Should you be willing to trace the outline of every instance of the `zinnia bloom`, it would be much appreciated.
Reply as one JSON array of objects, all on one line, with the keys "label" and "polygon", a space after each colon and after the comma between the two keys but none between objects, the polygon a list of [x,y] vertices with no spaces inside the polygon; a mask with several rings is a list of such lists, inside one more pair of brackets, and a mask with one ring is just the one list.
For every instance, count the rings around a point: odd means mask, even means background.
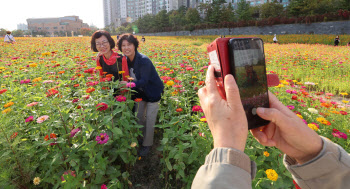
[{"label": "zinnia bloom", "polygon": [[89,87],[86,91],[86,93],[90,93],[96,90],[92,87],[90,89]]},{"label": "zinnia bloom", "polygon": [[131,83],[127,83],[126,86],[126,87],[131,88],[136,87],[136,84],[133,82],[129,82]]},{"label": "zinnia bloom", "polygon": [[2,94],[6,92],[8,90],[6,89],[2,89],[1,91],[0,89],[0,94]]},{"label": "zinnia bloom", "polygon": [[133,101],[138,102],[142,101],[142,98],[137,98]]},{"label": "zinnia bloom", "polygon": [[264,151],[264,156],[269,157],[270,154],[266,151]]},{"label": "zinnia bloom", "polygon": [[38,104],[38,102],[33,102],[29,104],[27,104],[27,107],[31,107]]},{"label": "zinnia bloom", "polygon": [[80,128],[76,128],[74,129],[69,133],[71,134],[70,137],[74,137],[76,133],[78,133],[80,130]]},{"label": "zinnia bloom", "polygon": [[104,144],[108,142],[109,138],[109,136],[105,133],[101,133],[100,136],[96,136],[96,140],[98,143],[99,144]]},{"label": "zinnia bloom", "polygon": [[264,172],[267,174],[267,178],[273,181],[277,181],[278,177],[278,175],[275,170],[271,169],[268,169]]},{"label": "zinnia bloom", "polygon": [[166,84],[167,86],[171,86],[174,85],[174,81],[167,81]]},{"label": "zinnia bloom", "polygon": [[7,108],[15,104],[12,102],[10,102],[6,104],[5,103],[4,108]]},{"label": "zinnia bloom", "polygon": [[291,110],[293,110],[295,107],[296,106],[290,105],[286,106]]},{"label": "zinnia bloom", "polygon": [[47,120],[49,117],[48,115],[43,115],[45,116],[42,116],[38,118],[37,119],[37,123],[41,123]]},{"label": "zinnia bloom", "polygon": [[29,122],[33,121],[33,116],[28,116],[30,117],[26,118],[25,122]]},{"label": "zinnia bloom", "polygon": [[199,112],[197,111],[203,112],[202,108],[200,106],[196,105],[197,106],[193,106],[192,111],[195,112]]},{"label": "zinnia bloom", "polygon": [[11,108],[8,108],[4,110],[3,109],[2,114],[5,114],[11,111]]},{"label": "zinnia bloom", "polygon": [[39,177],[35,177],[33,180],[34,185],[39,185],[41,180]]},{"label": "zinnia bloom", "polygon": [[309,126],[312,130],[317,131],[318,131],[319,128],[314,124],[310,123],[309,125],[308,123],[308,128]]},{"label": "zinnia bloom", "polygon": [[101,184],[101,189],[107,189],[107,187],[104,183],[102,186]]},{"label": "zinnia bloom", "polygon": [[308,111],[315,114],[318,114],[318,110],[317,110],[313,108],[308,108]]},{"label": "zinnia bloom", "polygon": [[106,110],[108,107],[109,106],[105,103],[100,103],[95,106],[98,107],[97,110],[102,111]]},{"label": "zinnia bloom", "polygon": [[178,108],[177,107],[176,112],[182,112],[184,110],[182,108]]},{"label": "zinnia bloom", "polygon": [[18,132],[14,132],[10,137],[12,139],[14,139],[18,134]]},{"label": "zinnia bloom", "polygon": [[126,97],[121,95],[116,96],[115,98],[118,102],[122,102],[126,101]]}]

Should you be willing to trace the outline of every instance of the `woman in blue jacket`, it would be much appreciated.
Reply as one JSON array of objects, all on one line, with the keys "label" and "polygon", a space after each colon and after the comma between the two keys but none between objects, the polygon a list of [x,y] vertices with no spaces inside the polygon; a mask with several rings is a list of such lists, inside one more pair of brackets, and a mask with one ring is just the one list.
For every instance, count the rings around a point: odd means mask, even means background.
[{"label": "woman in blue jacket", "polygon": [[123,34],[119,39],[117,43],[118,48],[120,49],[127,58],[130,77],[132,77],[135,84],[137,86],[133,89],[137,91],[136,97],[143,98],[136,107],[138,122],[139,124],[144,126],[142,129],[143,134],[143,138],[142,145],[139,151],[139,156],[145,156],[149,153],[151,145],[153,145],[154,127],[156,120],[159,107],[159,103],[164,87],[163,83],[160,78],[153,64],[150,59],[146,56],[138,52],[137,50],[139,42],[134,35],[130,34]]}]

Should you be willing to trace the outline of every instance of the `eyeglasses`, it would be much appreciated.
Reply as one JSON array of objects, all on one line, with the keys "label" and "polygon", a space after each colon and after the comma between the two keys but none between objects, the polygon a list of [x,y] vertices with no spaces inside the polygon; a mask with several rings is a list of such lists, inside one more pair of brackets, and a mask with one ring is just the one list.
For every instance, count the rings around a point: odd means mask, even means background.
[{"label": "eyeglasses", "polygon": [[105,46],[103,47],[108,46],[106,45],[110,43],[108,41],[104,41],[101,43],[96,43],[97,48],[98,47],[100,47]]}]

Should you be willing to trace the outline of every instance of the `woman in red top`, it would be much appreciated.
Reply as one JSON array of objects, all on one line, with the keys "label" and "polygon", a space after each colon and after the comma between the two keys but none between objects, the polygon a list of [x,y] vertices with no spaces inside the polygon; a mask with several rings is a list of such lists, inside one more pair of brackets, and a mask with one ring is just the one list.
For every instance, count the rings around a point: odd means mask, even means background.
[{"label": "woman in red top", "polygon": [[99,69],[100,81],[111,81],[113,75],[114,77],[113,81],[119,80],[124,83],[123,81],[127,82],[127,76],[129,75],[129,71],[126,58],[112,50],[115,48],[115,42],[111,36],[107,31],[102,30],[98,30],[92,35],[91,44],[91,49],[95,52],[99,52],[96,58],[97,68],[103,68]]}]

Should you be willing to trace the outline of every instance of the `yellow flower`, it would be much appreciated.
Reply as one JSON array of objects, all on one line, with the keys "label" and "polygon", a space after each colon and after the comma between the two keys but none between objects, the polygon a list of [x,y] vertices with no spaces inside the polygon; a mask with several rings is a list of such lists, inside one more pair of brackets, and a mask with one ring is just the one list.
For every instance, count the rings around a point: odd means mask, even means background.
[{"label": "yellow flower", "polygon": [[35,177],[33,180],[34,185],[39,185],[41,180],[39,177]]},{"label": "yellow flower", "polygon": [[266,151],[264,151],[264,156],[269,157],[270,154]]},{"label": "yellow flower", "polygon": [[302,85],[302,83],[300,82],[295,83],[298,85]]},{"label": "yellow flower", "polygon": [[343,93],[339,93],[344,96],[348,95],[348,93],[344,92]]},{"label": "yellow flower", "polygon": [[6,104],[5,103],[4,108],[7,108],[15,104],[12,102],[10,102]]},{"label": "yellow flower", "polygon": [[299,114],[295,114],[301,119],[303,119],[303,117]]},{"label": "yellow flower", "polygon": [[285,81],[286,80],[282,80],[279,82],[285,85],[289,85],[289,82]]},{"label": "yellow flower", "polygon": [[277,181],[278,177],[278,175],[275,170],[271,169],[268,169],[264,172],[267,174],[267,178],[273,181]]},{"label": "yellow flower", "polygon": [[206,122],[207,121],[206,118],[201,118],[200,121],[202,122]]},{"label": "yellow flower", "polygon": [[126,72],[124,71],[119,71],[118,73],[120,74],[124,74]]},{"label": "yellow flower", "polygon": [[284,87],[284,85],[282,84],[277,85],[279,86],[275,86],[278,88]]},{"label": "yellow flower", "polygon": [[196,79],[197,77],[196,76],[192,76],[192,79]]},{"label": "yellow flower", "polygon": [[33,64],[28,65],[31,67],[37,67],[37,63],[33,63]]},{"label": "yellow flower", "polygon": [[318,131],[318,129],[316,125],[312,124],[308,124],[308,128],[309,126],[312,130],[317,131]]},{"label": "yellow flower", "polygon": [[176,96],[178,93],[179,92],[175,91],[171,93],[172,96]]},{"label": "yellow flower", "polygon": [[11,111],[11,110],[12,109],[8,108],[4,110],[3,109],[2,114],[5,114]]},{"label": "yellow flower", "polygon": [[37,82],[42,80],[42,77],[40,77],[33,79],[32,82]]},{"label": "yellow flower", "polygon": [[174,81],[167,81],[166,85],[170,86],[174,85]]},{"label": "yellow flower", "polygon": [[291,80],[295,83],[299,81],[296,80]]},{"label": "yellow flower", "polygon": [[346,104],[350,102],[349,101],[343,100],[341,101]]},{"label": "yellow flower", "polygon": [[94,69],[100,70],[98,69],[102,69],[102,67],[101,66],[98,66]]}]

